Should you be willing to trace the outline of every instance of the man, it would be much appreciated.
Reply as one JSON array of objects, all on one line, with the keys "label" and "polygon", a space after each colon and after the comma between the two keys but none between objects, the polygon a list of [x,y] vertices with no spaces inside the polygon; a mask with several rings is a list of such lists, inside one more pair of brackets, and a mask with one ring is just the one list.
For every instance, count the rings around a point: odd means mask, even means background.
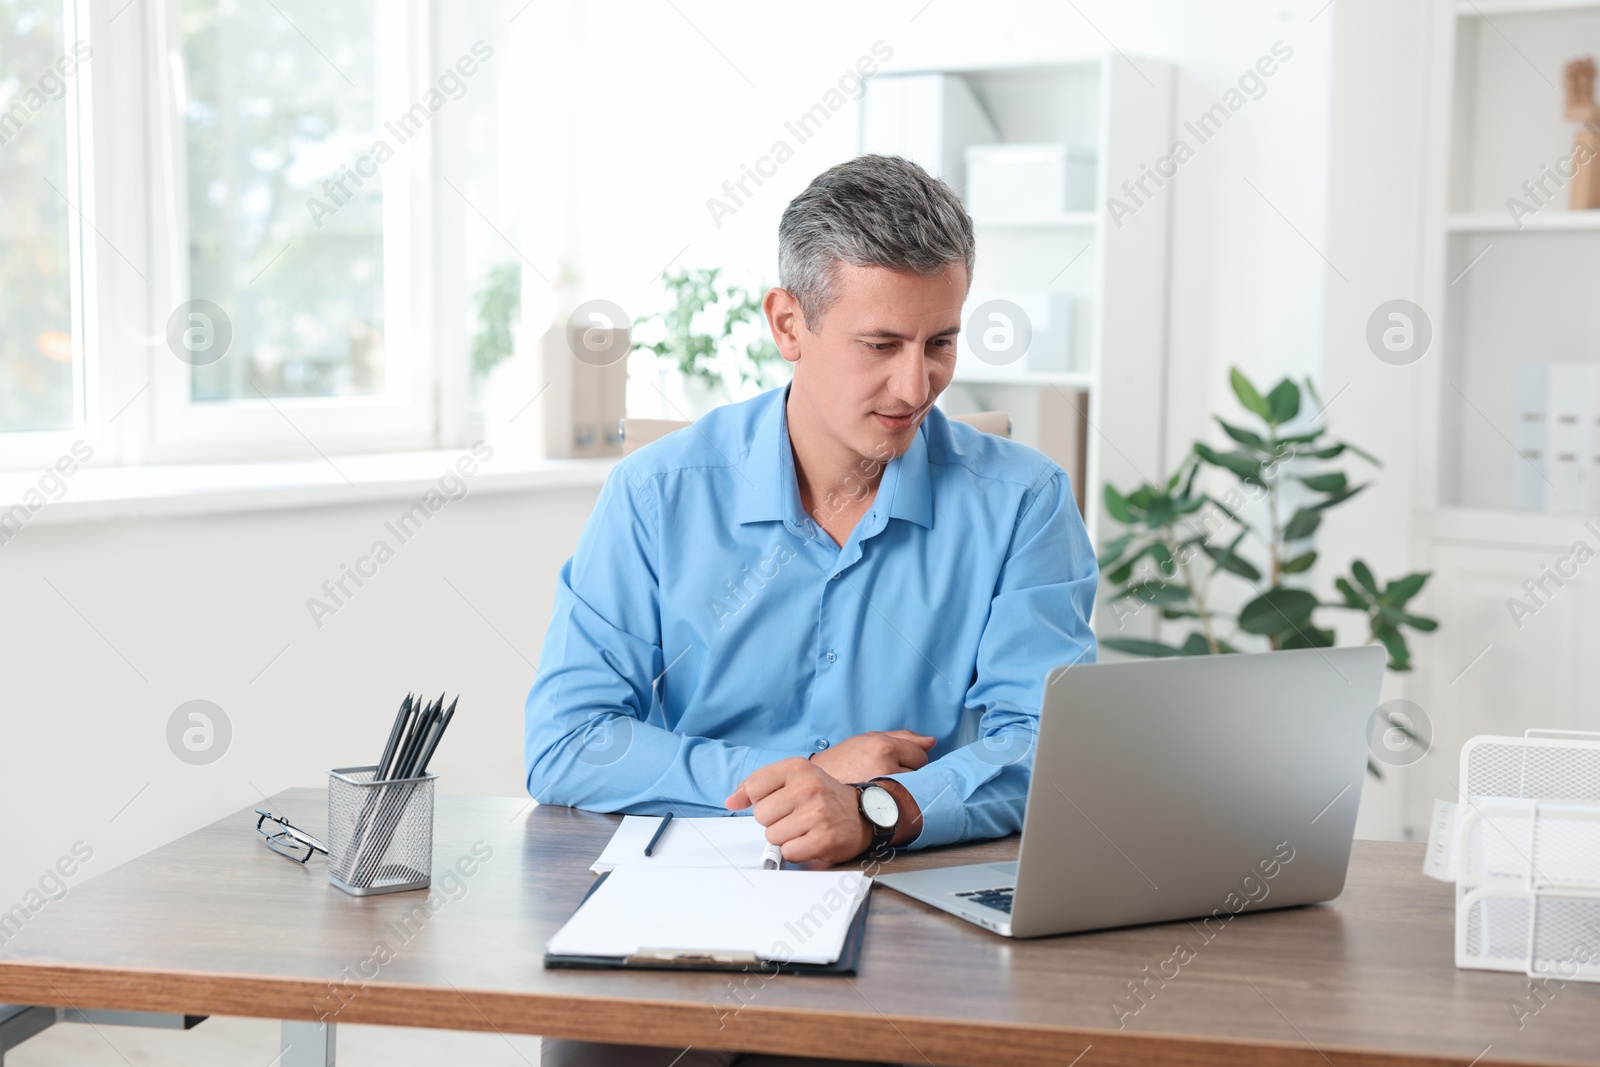
[{"label": "man", "polygon": [[[560,581],[538,673],[525,707],[528,789],[539,801],[611,812],[693,815],[751,812],[788,861],[843,863],[879,844],[913,848],[1009,834],[1020,830],[1043,682],[1049,668],[1095,657],[1088,621],[1097,581],[1096,562],[1064,470],[1033,449],[947,419],[933,403],[950,382],[975,253],[971,221],[949,187],[899,157],[862,156],[824,172],[787,207],[779,227],[779,286],[763,304],[774,339],[794,372],[790,385],[717,410],[622,461],[611,473]],[[670,1063],[680,1051],[546,1041],[546,1063]],[[874,825],[861,806],[873,786],[888,790],[897,812],[891,827]],[[734,1062],[735,1055],[696,1050],[678,1064]]]}]

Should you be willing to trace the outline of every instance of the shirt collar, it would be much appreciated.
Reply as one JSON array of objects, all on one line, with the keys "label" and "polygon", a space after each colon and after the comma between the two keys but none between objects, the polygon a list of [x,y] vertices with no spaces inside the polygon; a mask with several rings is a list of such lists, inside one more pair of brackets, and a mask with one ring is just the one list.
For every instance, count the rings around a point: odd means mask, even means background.
[{"label": "shirt collar", "polygon": [[[771,403],[759,420],[743,465],[737,520],[740,524],[758,521],[783,521],[792,528],[804,529],[809,519],[801,505],[787,424],[786,406],[790,385],[770,392]],[[904,519],[932,529],[933,505],[927,439],[927,421],[937,413],[929,410],[906,452],[888,463],[879,486],[878,501],[889,501],[888,517]]]}]

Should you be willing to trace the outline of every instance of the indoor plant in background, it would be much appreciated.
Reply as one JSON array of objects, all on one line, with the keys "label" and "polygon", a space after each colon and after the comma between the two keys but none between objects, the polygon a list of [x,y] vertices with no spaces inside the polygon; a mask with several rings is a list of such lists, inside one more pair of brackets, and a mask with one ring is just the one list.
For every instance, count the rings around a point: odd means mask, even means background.
[{"label": "indoor plant in background", "polygon": [[719,403],[777,384],[772,373],[781,367],[782,359],[767,330],[761,304],[764,289],[752,290],[720,280],[721,268],[671,270],[662,277],[669,305],[665,311],[636,319],[633,350],[653,352],[667,382],[675,377],[681,385],[680,397],[668,396],[676,418],[695,418]]},{"label": "indoor plant in background", "polygon": [[[1335,631],[1318,623],[1321,611],[1349,611],[1365,616],[1369,641],[1384,645],[1390,670],[1407,671],[1411,665],[1407,631],[1432,632],[1437,621],[1406,610],[1430,575],[1419,571],[1381,584],[1364,561],[1357,559],[1333,582],[1340,599],[1325,601],[1300,583],[1318,558],[1312,541],[1326,511],[1364,490],[1331,462],[1348,452],[1377,467],[1379,462],[1356,446],[1330,438],[1318,412],[1304,425],[1292,426],[1301,415],[1302,387],[1286,378],[1264,395],[1235,367],[1230,374],[1233,392],[1253,421],[1249,426],[1216,419],[1233,446],[1225,451],[1197,441],[1176,472],[1163,483],[1141,485],[1126,495],[1107,483],[1104,493],[1106,513],[1126,530],[1103,547],[1099,561],[1106,581],[1116,590],[1106,603],[1118,629],[1149,609],[1190,631],[1175,643],[1135,637],[1101,637],[1103,647],[1139,656],[1203,655],[1244,651],[1243,644],[1274,649],[1332,647]],[[1218,588],[1218,578],[1248,586],[1248,598],[1236,612],[1222,609]],[[1203,467],[1220,471],[1232,484],[1218,497],[1196,487]],[[1308,379],[1304,395],[1318,400]]]}]

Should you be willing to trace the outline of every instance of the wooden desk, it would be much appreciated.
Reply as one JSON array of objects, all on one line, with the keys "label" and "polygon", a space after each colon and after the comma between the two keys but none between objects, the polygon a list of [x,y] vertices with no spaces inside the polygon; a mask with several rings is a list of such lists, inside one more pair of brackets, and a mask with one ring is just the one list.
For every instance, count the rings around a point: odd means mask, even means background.
[{"label": "wooden desk", "polygon": [[[357,900],[329,886],[320,857],[304,868],[265,849],[247,809],[73,888],[68,898],[46,905],[0,953],[0,1001],[39,1005],[310,1020],[431,1027],[940,1064],[1223,1065],[1592,1064],[1600,1060],[1600,985],[1554,987],[1520,1030],[1509,1003],[1538,1007],[1521,976],[1456,970],[1452,955],[1452,889],[1420,875],[1422,846],[1358,842],[1345,894],[1331,905],[1242,916],[1208,942],[1187,922],[1022,942],[1000,938],[883,888],[874,891],[864,956],[858,978],[675,973],[545,971],[542,946],[578,903],[615,818],[508,799],[440,796],[436,821],[433,914],[422,891]],[[1167,960],[1180,940],[1197,953],[1119,1031],[1111,1000],[1136,1005],[1125,986]],[[1015,856],[1013,839],[896,857],[900,869]],[[324,793],[297,788],[268,803],[314,834],[324,830]],[[467,876],[445,877],[475,844],[492,854]],[[348,981],[345,1003],[328,983]],[[369,963],[382,942],[391,958]]]}]

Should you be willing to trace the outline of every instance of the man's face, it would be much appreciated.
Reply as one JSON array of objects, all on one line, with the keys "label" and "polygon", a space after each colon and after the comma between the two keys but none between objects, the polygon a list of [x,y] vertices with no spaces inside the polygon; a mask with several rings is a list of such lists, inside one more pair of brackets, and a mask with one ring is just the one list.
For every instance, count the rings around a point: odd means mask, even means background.
[{"label": "man's face", "polygon": [[834,266],[833,299],[815,333],[796,312],[790,337],[778,336],[784,355],[794,363],[793,391],[831,436],[860,456],[887,461],[907,450],[923,418],[950,381],[956,364],[956,343],[967,286],[966,269],[953,263],[937,275],[926,276],[879,267],[859,267],[840,262]]}]

